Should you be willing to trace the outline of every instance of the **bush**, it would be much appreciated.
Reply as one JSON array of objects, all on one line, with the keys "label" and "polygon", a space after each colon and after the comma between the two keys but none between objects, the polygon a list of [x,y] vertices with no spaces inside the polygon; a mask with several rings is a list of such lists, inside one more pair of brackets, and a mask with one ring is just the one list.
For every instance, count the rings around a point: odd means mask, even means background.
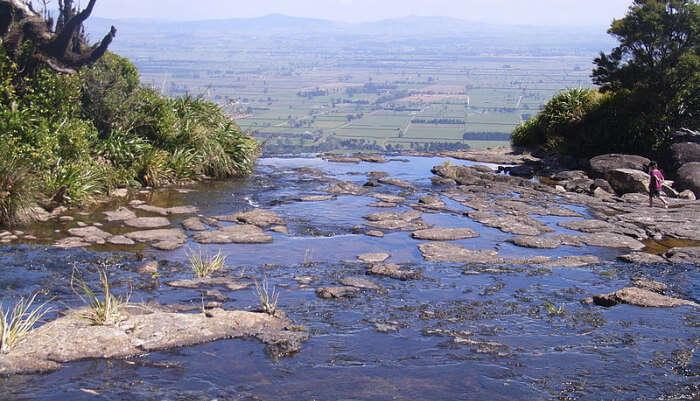
[{"label": "bush", "polygon": [[17,223],[19,216],[23,210],[29,207],[38,195],[36,189],[34,177],[30,167],[8,142],[0,144],[0,173],[0,225],[13,225]]}]

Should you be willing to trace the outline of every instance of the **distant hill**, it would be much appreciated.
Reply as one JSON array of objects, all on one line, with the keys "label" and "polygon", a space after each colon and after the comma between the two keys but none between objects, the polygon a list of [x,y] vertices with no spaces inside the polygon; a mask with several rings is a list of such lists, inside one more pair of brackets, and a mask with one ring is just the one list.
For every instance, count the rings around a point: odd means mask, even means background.
[{"label": "distant hill", "polygon": [[89,19],[88,33],[96,39],[113,24],[119,29],[118,37],[127,38],[133,35],[187,35],[195,37],[208,37],[233,34],[241,36],[260,37],[289,36],[289,37],[330,35],[345,37],[360,37],[378,39],[387,41],[413,39],[424,40],[453,38],[457,39],[484,40],[486,44],[491,45],[518,43],[536,46],[540,44],[559,44],[563,46],[576,48],[589,47],[596,52],[611,46],[614,42],[599,27],[580,27],[508,25],[498,25],[467,21],[448,17],[421,17],[415,16],[362,23],[343,23],[326,20],[295,17],[277,14],[271,14],[264,17],[193,21],[172,21],[131,19],[115,20],[100,18]]}]

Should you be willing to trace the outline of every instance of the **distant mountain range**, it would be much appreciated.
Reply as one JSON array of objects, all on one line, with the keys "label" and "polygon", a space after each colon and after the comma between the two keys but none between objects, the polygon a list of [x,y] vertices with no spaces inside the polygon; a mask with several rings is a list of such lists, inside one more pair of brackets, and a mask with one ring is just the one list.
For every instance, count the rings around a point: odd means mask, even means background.
[{"label": "distant mountain range", "polygon": [[125,33],[146,33],[181,34],[186,33],[197,35],[233,33],[257,36],[327,34],[355,36],[385,36],[391,38],[400,38],[422,36],[443,37],[470,35],[487,36],[552,35],[583,38],[587,40],[603,41],[608,40],[604,29],[591,27],[534,26],[518,25],[498,25],[467,21],[448,17],[421,17],[415,16],[362,23],[344,23],[318,19],[295,17],[277,14],[254,18],[240,18],[194,21],[172,21],[137,19],[128,19],[116,20],[94,17],[88,20],[88,31],[97,35],[109,29],[110,24],[116,26]]}]

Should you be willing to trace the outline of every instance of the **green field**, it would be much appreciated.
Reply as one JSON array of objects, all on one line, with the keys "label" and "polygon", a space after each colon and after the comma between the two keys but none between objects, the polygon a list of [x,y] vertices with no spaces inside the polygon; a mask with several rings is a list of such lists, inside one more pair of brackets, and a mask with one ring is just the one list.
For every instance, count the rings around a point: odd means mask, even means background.
[{"label": "green field", "polygon": [[[219,103],[243,129],[248,130],[266,143],[266,151],[287,153],[353,149],[372,151],[424,149],[428,146],[448,148],[480,148],[507,144],[506,137],[518,124],[536,114],[540,107],[559,90],[573,87],[590,87],[591,54],[561,55],[560,50],[542,51],[537,55],[521,49],[502,54],[492,50],[490,54],[476,55],[478,49],[467,51],[448,40],[426,44],[368,42],[362,43],[338,39],[308,43],[300,38],[289,38],[284,40],[219,37],[168,38],[133,37],[114,47],[116,51],[133,59],[141,72],[143,82],[153,86],[170,96],[199,95]],[[477,134],[479,139],[462,139]],[[161,51],[152,51],[155,45]]]}]

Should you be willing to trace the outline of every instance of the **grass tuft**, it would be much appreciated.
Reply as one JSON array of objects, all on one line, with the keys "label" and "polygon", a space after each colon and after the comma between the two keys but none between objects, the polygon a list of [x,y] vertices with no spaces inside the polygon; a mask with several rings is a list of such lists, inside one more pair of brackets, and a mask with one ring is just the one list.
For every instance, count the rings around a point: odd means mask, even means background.
[{"label": "grass tuft", "polygon": [[259,300],[261,307],[261,311],[270,315],[275,315],[277,308],[279,293],[274,286],[270,287],[267,278],[264,278],[262,283],[256,280],[255,282],[256,294]]},{"label": "grass tuft", "polygon": [[38,322],[48,313],[52,311],[52,308],[47,308],[45,303],[35,308],[31,308],[37,296],[37,293],[27,300],[21,297],[12,310],[4,310],[0,301],[0,353],[6,353],[14,346],[19,339],[31,331],[37,322]]},{"label": "grass tuft", "polygon": [[190,265],[195,275],[199,278],[205,278],[222,269],[226,263],[226,257],[220,249],[215,255],[211,255],[200,247],[197,251],[189,250],[187,253],[190,261]]},{"label": "grass tuft", "polygon": [[129,301],[129,296],[123,297],[118,297],[113,294],[107,275],[107,270],[103,267],[98,269],[100,284],[103,295],[102,299],[90,287],[84,280],[76,275],[76,271],[74,269],[71,279],[71,287],[75,294],[79,296],[81,300],[89,306],[88,310],[79,316],[87,320],[94,325],[106,325],[116,323],[122,319],[122,311]]}]

